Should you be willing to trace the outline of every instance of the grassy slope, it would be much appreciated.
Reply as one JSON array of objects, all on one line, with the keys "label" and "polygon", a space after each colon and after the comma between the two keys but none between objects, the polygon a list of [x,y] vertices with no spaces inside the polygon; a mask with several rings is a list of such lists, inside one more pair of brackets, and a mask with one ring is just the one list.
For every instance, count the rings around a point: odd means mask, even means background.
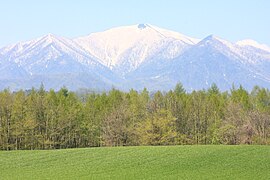
[{"label": "grassy slope", "polygon": [[62,150],[38,151],[22,151],[0,152],[0,179],[218,179],[270,179],[270,146],[166,146],[162,147],[127,147],[105,148],[72,149]]}]

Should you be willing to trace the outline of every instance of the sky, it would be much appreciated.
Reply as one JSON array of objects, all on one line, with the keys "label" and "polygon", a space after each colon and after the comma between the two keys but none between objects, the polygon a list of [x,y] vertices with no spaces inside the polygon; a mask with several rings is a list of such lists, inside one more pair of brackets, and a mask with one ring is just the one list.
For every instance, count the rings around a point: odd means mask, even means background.
[{"label": "sky", "polygon": [[72,38],[87,35],[94,32],[104,31],[113,27],[131,25],[142,23],[148,23],[160,27],[178,32],[188,36],[201,39],[211,34],[233,42],[244,39],[252,39],[260,43],[266,44],[270,47],[270,0],[170,0],[45,0],[0,0],[0,47],[22,41],[30,40],[44,35],[50,33],[61,36]]}]

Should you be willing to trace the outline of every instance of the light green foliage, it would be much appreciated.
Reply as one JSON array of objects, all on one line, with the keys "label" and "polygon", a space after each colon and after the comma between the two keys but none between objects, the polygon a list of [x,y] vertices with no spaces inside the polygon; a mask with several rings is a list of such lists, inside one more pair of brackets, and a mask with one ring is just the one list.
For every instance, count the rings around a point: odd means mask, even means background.
[{"label": "light green foliage", "polygon": [[141,144],[146,145],[169,145],[176,144],[177,142],[177,135],[175,123],[176,118],[173,117],[170,112],[165,110],[166,109],[160,109],[151,116],[141,123],[141,126],[138,127],[139,135],[140,133]]},{"label": "light green foliage", "polygon": [[269,90],[255,86],[251,94],[240,86],[237,90],[234,86],[230,92],[221,92],[214,83],[208,90],[194,91],[188,94],[179,82],[174,89],[167,92],[158,91],[150,93],[145,89],[140,92],[132,89],[128,92],[123,92],[113,88],[110,92],[84,94],[83,97],[70,91],[64,87],[57,92],[53,90],[45,91],[43,85],[37,90],[11,92],[7,90],[0,92],[0,150],[52,149],[109,146],[160,145],[219,144],[270,144],[270,95]]}]

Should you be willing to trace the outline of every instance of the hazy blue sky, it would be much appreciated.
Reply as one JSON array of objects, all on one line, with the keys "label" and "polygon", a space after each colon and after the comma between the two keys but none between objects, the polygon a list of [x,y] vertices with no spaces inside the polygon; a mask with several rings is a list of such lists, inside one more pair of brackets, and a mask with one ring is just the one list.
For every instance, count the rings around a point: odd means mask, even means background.
[{"label": "hazy blue sky", "polygon": [[270,0],[188,0],[184,1],[180,0],[72,0],[0,0],[0,47],[8,44],[31,39],[50,33],[64,36],[72,38],[88,34],[92,32],[102,31],[113,27],[143,23],[147,23],[179,32],[192,37],[203,38],[209,34],[213,34],[233,42],[248,38],[270,45]]}]

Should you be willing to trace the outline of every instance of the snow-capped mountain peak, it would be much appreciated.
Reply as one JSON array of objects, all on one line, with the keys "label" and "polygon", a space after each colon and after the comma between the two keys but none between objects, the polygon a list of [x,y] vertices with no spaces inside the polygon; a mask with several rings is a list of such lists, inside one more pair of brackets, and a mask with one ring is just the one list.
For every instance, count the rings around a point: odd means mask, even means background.
[{"label": "snow-capped mountain peak", "polygon": [[102,32],[93,33],[87,36],[71,39],[52,34],[48,34],[30,41],[17,43],[0,49],[0,89],[12,86],[11,89],[17,88],[30,88],[33,86],[38,87],[42,81],[49,88],[58,88],[64,85],[72,89],[85,88],[94,88],[115,87],[127,90],[131,88],[139,89],[145,87],[151,90],[167,90],[174,87],[177,82],[182,82],[186,89],[197,89],[208,88],[212,83],[216,83],[222,90],[226,90],[230,88],[232,84],[241,84],[250,90],[255,84],[264,87],[270,87],[270,48],[251,40],[246,40],[235,43],[232,43],[214,35],[211,35],[201,40],[189,37],[180,33],[165,29],[149,24],[142,23],[129,26],[116,27]]},{"label": "snow-capped mountain peak", "polygon": [[204,44],[219,44],[229,45],[233,44],[231,43],[230,42],[223,39],[217,36],[212,34],[213,35],[210,35],[201,40],[199,43]]},{"label": "snow-capped mountain peak", "polygon": [[[76,42],[87,51],[92,54],[99,59],[101,63],[108,67],[112,69],[118,69],[122,75],[136,69],[139,65],[156,55],[162,53],[164,56],[172,58],[182,53],[184,49],[191,45],[193,45],[198,41],[197,39],[188,37],[179,33],[167,30],[148,24],[135,24],[137,25],[126,26],[113,28],[105,31],[97,33],[93,33],[87,36],[78,38],[74,40]],[[168,52],[164,52],[165,49],[168,49]]]},{"label": "snow-capped mountain peak", "polygon": [[43,44],[41,45],[45,47],[45,46],[52,45],[52,44],[55,45],[62,46],[66,46],[66,42],[68,45],[69,43],[73,44],[72,41],[67,38],[66,38],[59,36],[49,33],[50,34],[47,34],[38,39],[37,44]]},{"label": "snow-capped mountain peak", "polygon": [[196,46],[202,47],[206,47],[210,48],[210,47],[214,49],[218,50],[227,54],[231,52],[235,52],[236,51],[235,46],[234,44],[219,37],[214,35],[210,35],[200,41]]},{"label": "snow-capped mountain peak", "polygon": [[192,38],[187,36],[174,31],[169,30],[165,29],[152,25],[147,24],[148,27],[153,29],[155,31],[159,33],[163,36],[169,38],[174,38],[178,40],[180,40],[188,44],[192,44],[193,45],[199,42],[201,40],[194,38]]},{"label": "snow-capped mountain peak", "polygon": [[42,37],[41,38],[41,39],[45,39],[49,41],[52,41],[58,38],[57,36],[51,33],[49,33],[47,34]]},{"label": "snow-capped mountain peak", "polygon": [[247,40],[243,40],[236,42],[237,45],[242,46],[249,46],[264,50],[270,52],[270,47],[264,44],[261,44],[255,41],[250,39],[245,39]]}]

